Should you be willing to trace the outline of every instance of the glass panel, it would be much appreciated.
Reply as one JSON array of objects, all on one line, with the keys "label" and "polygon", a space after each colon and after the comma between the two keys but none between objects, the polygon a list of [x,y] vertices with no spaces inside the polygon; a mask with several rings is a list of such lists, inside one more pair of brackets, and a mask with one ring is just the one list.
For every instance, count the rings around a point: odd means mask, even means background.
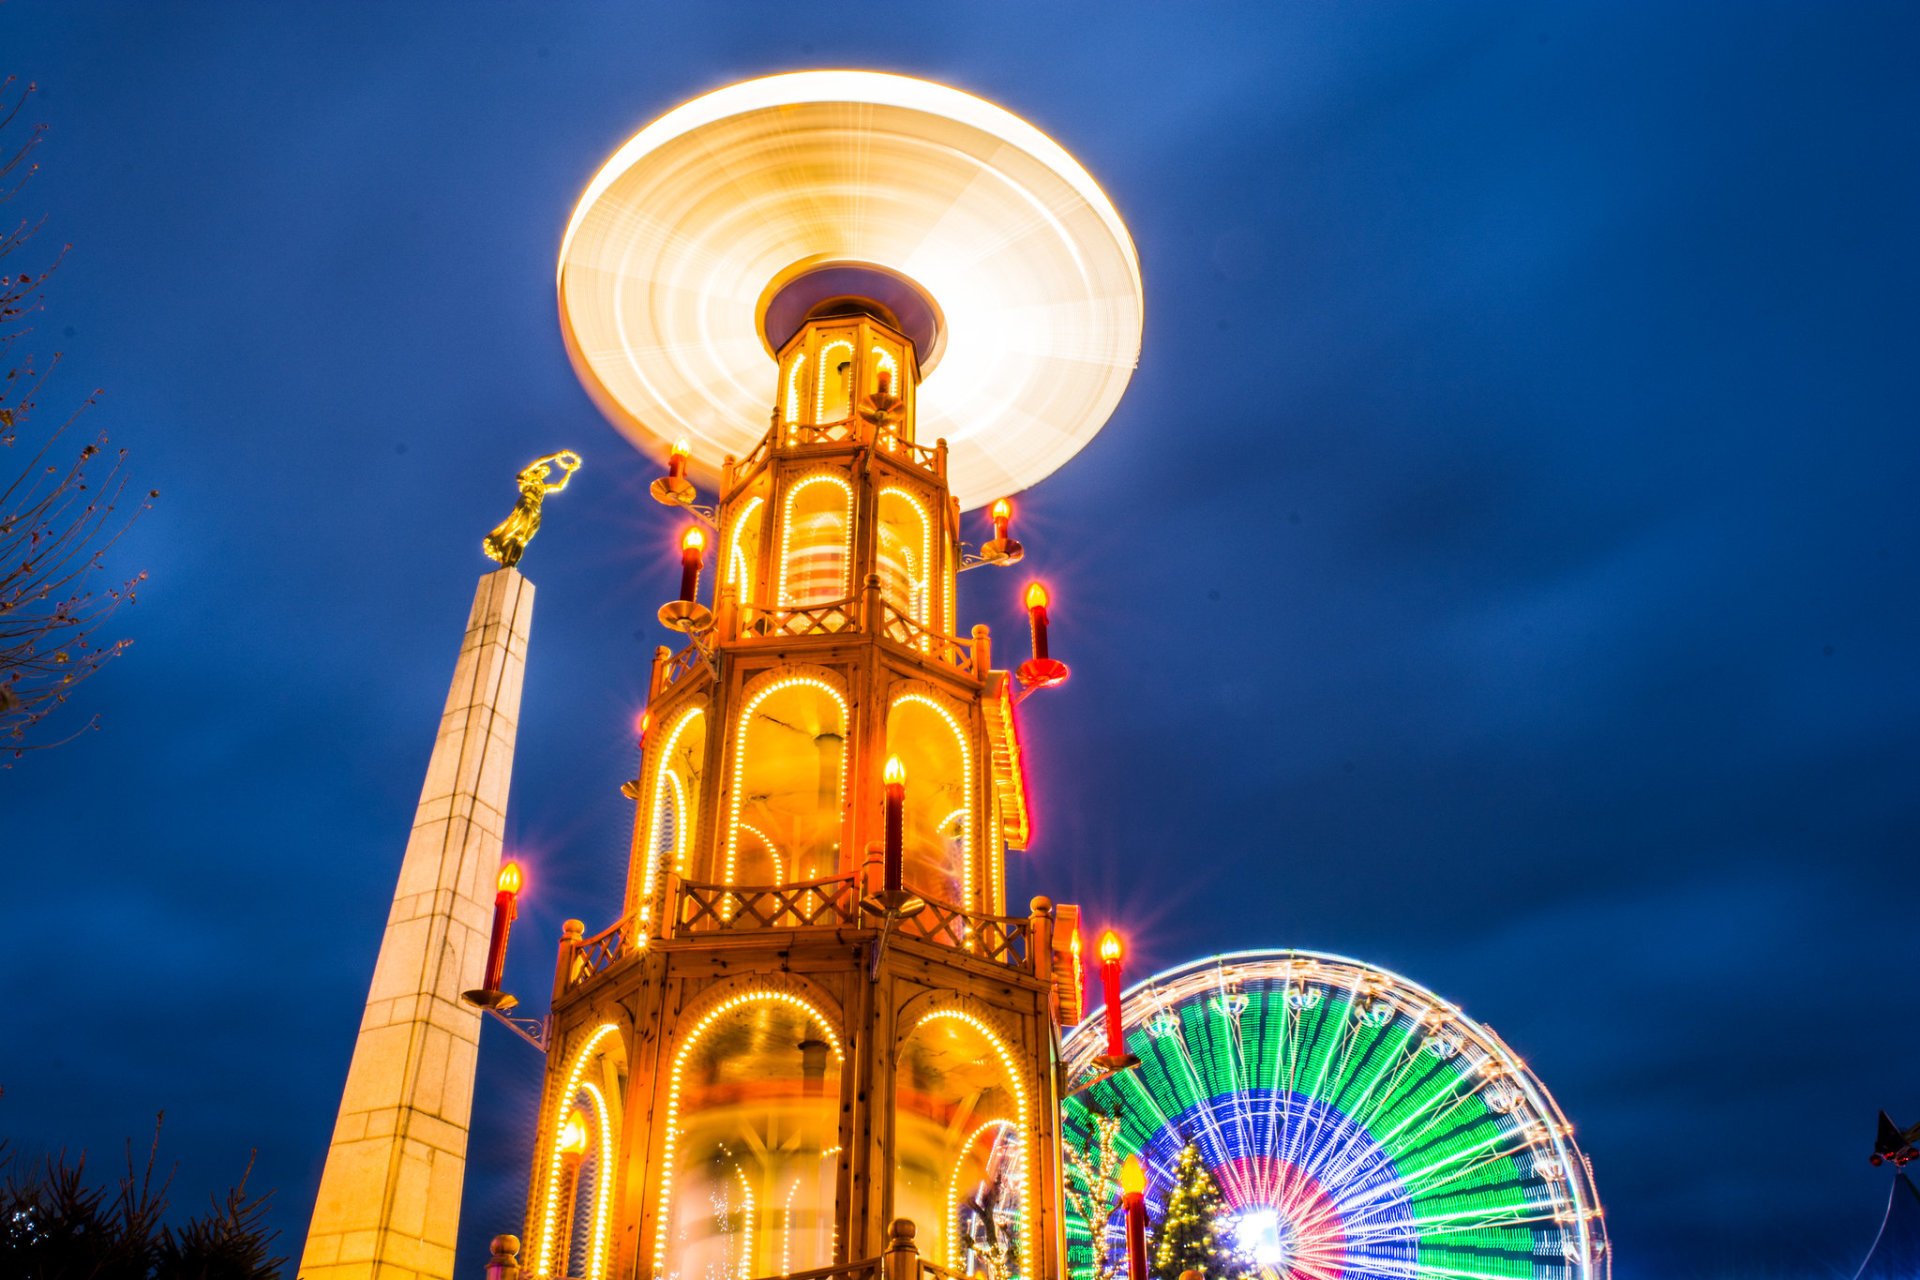
[{"label": "glass panel", "polygon": [[845,713],[838,695],[812,678],[780,682],[748,702],[745,735],[738,747],[729,865],[717,878],[736,884],[764,884],[825,878],[838,872],[844,759]]},{"label": "glass panel", "polygon": [[852,487],[839,475],[821,473],[804,477],[787,493],[781,532],[782,540],[780,605],[784,608],[839,601],[850,596],[850,529],[852,510]]},{"label": "glass panel", "polygon": [[906,798],[902,842],[903,884],[918,893],[974,910],[971,859],[968,855],[972,822],[969,759],[954,713],[922,694],[908,694],[895,701],[889,710],[887,729],[888,753],[899,757],[906,771]]},{"label": "glass panel", "polygon": [[897,1079],[894,1213],[922,1224],[918,1239],[923,1257],[954,1270],[1003,1280],[1020,1273],[1025,1247],[1019,1101],[994,1040],[983,1027],[964,1017],[936,1015],[919,1024],[903,1046]]},{"label": "glass panel", "polygon": [[857,330],[829,330],[819,333],[814,382],[815,392],[813,422],[818,425],[842,422],[850,416],[850,402],[856,352]]},{"label": "glass panel", "polygon": [[929,584],[932,555],[931,524],[919,502],[901,489],[882,489],[877,502],[877,569],[880,575],[883,596],[890,605],[924,627],[929,625]]},{"label": "glass panel", "polygon": [[797,1004],[766,998],[723,1014],[687,1051],[677,1067],[679,1094],[663,1274],[687,1280],[748,1280],[828,1265],[833,1257],[841,1065],[824,1028]]}]

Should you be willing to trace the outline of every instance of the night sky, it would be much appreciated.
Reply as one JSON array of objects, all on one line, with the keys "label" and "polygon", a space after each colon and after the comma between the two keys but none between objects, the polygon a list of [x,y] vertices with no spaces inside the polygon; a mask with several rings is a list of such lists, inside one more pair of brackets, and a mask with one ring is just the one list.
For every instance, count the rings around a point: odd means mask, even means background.
[{"label": "night sky", "polygon": [[[1295,945],[1344,952],[1408,974],[1497,1028],[1560,1099],[1594,1164],[1623,1277],[1849,1276],[1872,1239],[1887,1185],[1866,1163],[1875,1108],[1920,1120],[1920,1010],[1912,974],[1920,752],[1920,445],[1915,438],[1920,12],[1910,5],[1269,3],[1253,5],[78,4],[15,0],[0,7],[0,69],[40,82],[41,171],[11,211],[46,217],[43,249],[71,242],[34,345],[67,353],[47,414],[104,386],[95,415],[163,497],[111,561],[152,581],[113,625],[137,643],[84,691],[104,730],[0,773],[0,969],[12,993],[0,1038],[0,1132],[22,1153],[86,1147],[106,1169],[163,1107],[184,1206],[229,1183],[255,1147],[287,1253],[297,1255],[404,841],[476,576],[521,464],[564,445],[587,459],[521,567],[539,585],[508,843],[530,868],[507,985],[544,991],[561,920],[612,921],[630,832],[631,729],[674,574],[673,521],[644,495],[654,468],[601,421],[569,369],[554,316],[553,259],[575,194],[640,125],[692,95],[768,71],[853,64],[926,76],[991,98],[1050,132],[1102,182],[1137,239],[1149,304],[1142,364],[1114,419],[1078,459],[1024,497],[1020,535],[1054,591],[1054,646],[1075,677],[1025,707],[1041,836],[1014,880],[1124,926],[1150,969],[1229,949]],[[458,1274],[477,1275],[488,1235],[518,1229],[540,1060],[488,1026]],[[1015,638],[1023,573],[963,578],[963,613]]]}]

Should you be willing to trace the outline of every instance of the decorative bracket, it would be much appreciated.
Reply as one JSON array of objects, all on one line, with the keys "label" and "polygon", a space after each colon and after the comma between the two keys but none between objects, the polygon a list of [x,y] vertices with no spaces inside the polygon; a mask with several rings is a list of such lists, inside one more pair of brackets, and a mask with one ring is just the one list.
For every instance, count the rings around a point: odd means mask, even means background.
[{"label": "decorative bracket", "polygon": [[548,1050],[549,1020],[515,1017],[495,1006],[484,1011],[505,1026],[522,1040],[544,1055]]}]

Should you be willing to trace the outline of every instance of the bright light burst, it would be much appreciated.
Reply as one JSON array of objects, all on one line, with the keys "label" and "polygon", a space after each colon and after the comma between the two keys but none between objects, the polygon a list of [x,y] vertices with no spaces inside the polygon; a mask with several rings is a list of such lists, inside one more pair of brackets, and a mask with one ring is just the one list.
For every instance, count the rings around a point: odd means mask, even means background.
[{"label": "bright light burst", "polygon": [[[1161,973],[1124,997],[1126,1045],[1142,1065],[1084,1090],[1064,1104],[1064,1138],[1083,1152],[1097,1144],[1096,1115],[1119,1116],[1118,1156],[1136,1154],[1148,1169],[1150,1212],[1157,1216],[1182,1146],[1194,1143],[1227,1202],[1227,1236],[1250,1270],[1284,1280],[1606,1280],[1611,1254],[1587,1164],[1553,1099],[1496,1035],[1429,991],[1399,976],[1349,960],[1309,952],[1258,952],[1219,957]],[[1069,1268],[1076,1279],[1095,1273],[1095,1231],[1105,1246],[1118,1239],[1118,1218],[1092,1224],[1069,1212]],[[1068,1041],[1065,1054],[1076,1077],[1088,1076],[1106,1044],[1095,1014]]]}]

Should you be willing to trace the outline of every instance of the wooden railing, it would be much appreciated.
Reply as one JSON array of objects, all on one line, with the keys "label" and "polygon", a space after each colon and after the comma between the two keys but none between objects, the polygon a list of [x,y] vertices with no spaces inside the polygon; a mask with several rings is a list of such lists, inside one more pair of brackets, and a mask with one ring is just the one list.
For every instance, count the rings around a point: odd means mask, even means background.
[{"label": "wooden railing", "polygon": [[919,468],[938,480],[945,481],[947,468],[947,449],[944,441],[923,445],[903,439],[889,431],[875,435],[873,426],[856,416],[835,422],[819,424],[781,421],[776,414],[770,429],[746,455],[732,466],[728,474],[728,488],[735,478],[748,476],[774,449],[791,449],[821,446],[868,445],[881,455]]},{"label": "wooden railing", "polygon": [[854,595],[838,600],[810,605],[773,608],[757,605],[743,605],[740,612],[740,634],[746,637],[797,637],[835,634],[857,629],[859,624],[860,596]]},{"label": "wooden railing", "polygon": [[773,886],[745,886],[683,881],[679,889],[675,937],[697,932],[782,928],[855,926],[861,923],[858,886],[852,873],[825,879]]},{"label": "wooden railing", "polygon": [[[981,1280],[921,1259],[917,1248],[915,1223],[907,1219],[896,1219],[891,1223],[884,1251],[880,1256],[805,1270],[784,1272],[760,1280]],[[517,1277],[521,1280],[558,1280],[520,1267],[521,1240],[511,1234],[493,1237],[490,1260],[485,1270],[489,1280],[498,1277]]]},{"label": "wooden railing", "polygon": [[926,899],[924,908],[917,913],[901,917],[897,924],[901,936],[937,943],[976,954],[986,959],[1023,969],[1030,969],[1028,950],[1031,923],[1027,917],[1007,917],[967,913],[960,908],[934,899]]},{"label": "wooden railing", "polygon": [[[873,927],[880,917],[862,911],[860,878],[850,873],[830,878],[782,885],[749,886],[685,881],[678,886],[674,937],[710,932],[821,927]],[[1033,969],[1030,942],[1033,927],[1030,918],[971,913],[938,899],[926,898],[922,909],[895,919],[899,936],[934,943],[975,954],[990,961],[1029,971]]]},{"label": "wooden railing", "polygon": [[883,600],[881,635],[934,658],[961,671],[973,672],[975,665],[971,641],[941,634],[922,625]]},{"label": "wooden railing", "polygon": [[611,968],[618,961],[633,952],[634,937],[630,921],[622,919],[591,937],[570,938],[563,934],[563,947],[569,947],[563,966],[557,994],[575,989]]}]

